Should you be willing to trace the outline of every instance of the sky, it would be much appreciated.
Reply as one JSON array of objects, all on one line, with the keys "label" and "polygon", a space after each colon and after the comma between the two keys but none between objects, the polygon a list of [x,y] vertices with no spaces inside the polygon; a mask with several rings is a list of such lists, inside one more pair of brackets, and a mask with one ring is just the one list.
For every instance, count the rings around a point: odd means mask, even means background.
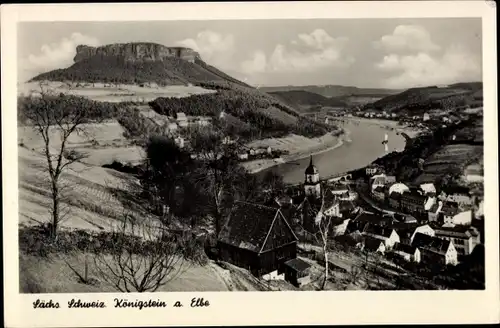
[{"label": "sky", "polygon": [[450,18],[394,19],[389,19],[253,20],[197,21],[99,22],[24,22],[18,24],[18,80],[23,81],[40,73],[73,65],[76,45],[83,44],[93,46],[129,42],[154,42],[169,46],[187,46],[199,52],[203,60],[240,80],[256,86],[309,85],[325,85],[330,84],[363,87],[396,89],[482,80],[482,35],[480,18]]}]

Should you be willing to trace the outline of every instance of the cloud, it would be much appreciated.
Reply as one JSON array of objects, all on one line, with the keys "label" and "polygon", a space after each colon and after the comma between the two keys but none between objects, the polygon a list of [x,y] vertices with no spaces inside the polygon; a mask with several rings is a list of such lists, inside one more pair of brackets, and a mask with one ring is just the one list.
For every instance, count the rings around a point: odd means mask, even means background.
[{"label": "cloud", "polygon": [[391,74],[391,76],[385,80],[385,86],[395,88],[418,86],[424,86],[446,84],[463,81],[477,81],[482,79],[482,71],[481,58],[477,55],[473,54],[467,47],[459,44],[453,44],[445,49],[441,55],[431,55],[424,52],[408,55],[391,54],[384,57],[383,60],[376,64],[376,68],[380,70]]},{"label": "cloud", "polygon": [[462,81],[473,81],[481,80],[482,72],[481,56],[475,54],[467,47],[462,44],[452,44],[446,47],[441,47],[433,42],[429,33],[425,28],[415,25],[399,25],[391,35],[384,36],[373,44],[376,48],[384,50],[387,54],[378,62],[374,64],[376,69],[389,75],[383,82],[386,87],[397,88],[446,84]]},{"label": "cloud", "polygon": [[250,74],[273,72],[312,72],[322,68],[345,67],[349,66],[354,62],[354,58],[343,54],[344,49],[348,39],[343,37],[335,38],[331,37],[328,33],[321,29],[317,29],[309,34],[299,34],[296,40],[292,40],[289,47],[281,44],[277,44],[270,56],[266,56],[264,52],[260,50],[255,52],[252,57],[241,64],[241,68],[245,73]]},{"label": "cloud", "polygon": [[195,38],[190,38],[176,42],[178,45],[190,48],[198,52],[201,56],[203,60],[209,63],[223,68],[231,66],[231,58],[235,51],[235,44],[233,35],[229,34],[223,35],[213,31],[207,30],[205,31],[199,32]]},{"label": "cloud", "polygon": [[22,65],[23,69],[31,74],[37,74],[55,69],[69,66],[73,63],[73,59],[76,54],[76,45],[83,45],[96,46],[100,45],[99,40],[93,37],[81,34],[82,33],[74,33],[68,38],[64,38],[58,42],[50,44],[44,44],[41,48],[39,54],[31,54],[26,58],[22,60]]},{"label": "cloud", "polygon": [[429,33],[426,29],[418,25],[399,25],[394,30],[392,34],[382,36],[380,40],[374,42],[374,47],[391,52],[417,51],[428,52],[441,50],[439,46],[433,42]]}]

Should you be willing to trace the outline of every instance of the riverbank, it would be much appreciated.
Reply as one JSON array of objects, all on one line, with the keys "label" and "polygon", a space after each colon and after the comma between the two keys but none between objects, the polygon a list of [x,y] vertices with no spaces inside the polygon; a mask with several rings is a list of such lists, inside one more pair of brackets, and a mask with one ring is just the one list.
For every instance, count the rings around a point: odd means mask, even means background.
[{"label": "riverbank", "polygon": [[405,132],[408,136],[412,138],[418,135],[422,130],[422,129],[417,128],[406,125],[400,125],[398,121],[382,119],[378,119],[357,117],[343,117],[353,123],[354,122],[373,125],[379,126],[385,129],[393,129],[399,132]]},{"label": "riverbank", "polygon": [[265,147],[270,146],[274,149],[284,150],[290,153],[277,159],[261,159],[242,163],[242,165],[249,173],[254,174],[270,168],[277,165],[295,161],[336,149],[344,144],[344,141],[349,140],[350,133],[346,128],[344,131],[340,136],[335,136],[330,133],[318,138],[312,139],[308,139],[300,136],[292,135],[286,138],[261,140],[254,142],[249,145],[251,147]]}]

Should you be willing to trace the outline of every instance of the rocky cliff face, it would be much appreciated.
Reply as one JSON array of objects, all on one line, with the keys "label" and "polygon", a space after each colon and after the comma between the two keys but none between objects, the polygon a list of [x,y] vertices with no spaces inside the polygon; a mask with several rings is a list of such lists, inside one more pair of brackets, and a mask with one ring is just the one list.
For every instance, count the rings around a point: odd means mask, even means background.
[{"label": "rocky cliff face", "polygon": [[74,58],[74,63],[96,56],[119,56],[130,62],[153,61],[161,61],[168,57],[175,57],[183,59],[190,62],[194,62],[196,58],[200,58],[199,54],[190,48],[178,47],[168,47],[154,43],[127,43],[123,44],[113,44],[97,47],[82,45],[77,46],[76,51],[76,55]]}]

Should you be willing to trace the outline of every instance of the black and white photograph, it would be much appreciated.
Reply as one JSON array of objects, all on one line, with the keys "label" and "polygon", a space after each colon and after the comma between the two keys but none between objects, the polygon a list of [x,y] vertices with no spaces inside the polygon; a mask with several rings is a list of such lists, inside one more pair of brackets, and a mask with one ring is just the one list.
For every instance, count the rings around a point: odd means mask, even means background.
[{"label": "black and white photograph", "polygon": [[[487,239],[488,221],[498,221],[498,204],[488,212],[485,207],[485,183],[497,183],[485,174],[485,152],[497,160],[496,149],[485,149],[485,112],[498,112],[482,99],[497,96],[492,84],[486,92],[484,73],[493,62],[484,62],[484,27],[482,17],[373,17],[140,20],[126,19],[17,21],[16,66],[10,68],[16,78],[7,82],[15,86],[15,107],[1,110],[16,113],[17,127],[12,121],[10,137],[18,135],[11,154],[17,154],[17,232],[17,242],[6,249],[17,254],[18,293],[32,296],[33,307],[52,307],[50,299],[35,296],[53,294],[103,295],[122,292],[123,306],[134,307],[132,293],[217,292],[386,291],[486,291],[486,265],[486,249],[498,247],[498,239]],[[201,307],[209,304],[201,298],[195,303]],[[81,300],[75,307],[93,307]]]}]

